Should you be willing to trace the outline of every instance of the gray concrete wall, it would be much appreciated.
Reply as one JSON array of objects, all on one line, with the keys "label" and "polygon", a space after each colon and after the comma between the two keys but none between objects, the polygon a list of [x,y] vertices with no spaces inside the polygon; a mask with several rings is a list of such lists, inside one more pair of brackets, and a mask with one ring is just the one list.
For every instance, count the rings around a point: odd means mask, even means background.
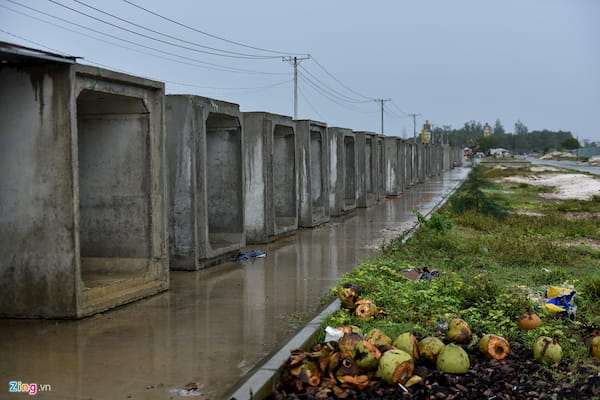
[{"label": "gray concrete wall", "polygon": [[377,164],[376,145],[375,140],[376,134],[371,132],[355,131],[358,155],[357,163],[358,185],[358,190],[357,207],[369,207],[377,202]]},{"label": "gray concrete wall", "polygon": [[299,225],[305,227],[313,227],[330,220],[329,201],[329,153],[326,124],[321,122],[308,120],[297,120],[296,125],[297,131],[297,156],[299,168],[299,210],[300,220]]},{"label": "gray concrete wall", "polygon": [[355,134],[351,129],[338,127],[328,127],[328,133],[330,157],[329,174],[329,203],[331,216],[338,216],[343,214],[356,208],[357,190],[357,175],[356,170],[357,154],[357,150]]},{"label": "gray concrete wall", "polygon": [[244,171],[242,115],[237,104],[191,95],[170,95],[166,97],[167,113],[167,137],[170,205],[169,222],[171,265],[173,269],[196,270],[220,262],[238,251],[246,244],[244,225]]},{"label": "gray concrete wall", "polygon": [[383,171],[384,191],[384,195],[397,195],[402,192],[403,178],[401,168],[401,163],[404,160],[402,152],[401,141],[396,137],[386,136],[383,138],[384,148],[384,167]]},{"label": "gray concrete wall", "polygon": [[376,151],[376,161],[375,165],[376,169],[376,177],[375,181],[377,182],[376,186],[377,198],[379,200],[385,197],[385,190],[386,178],[385,174],[386,168],[386,152],[383,135],[375,135]]},{"label": "gray concrete wall", "polygon": [[245,197],[245,221],[246,239],[248,243],[264,243],[274,240],[282,235],[295,231],[298,227],[298,187],[296,150],[296,131],[295,122],[290,117],[262,112],[244,112],[243,116],[244,120],[244,144],[245,172],[246,178],[244,183]]},{"label": "gray concrete wall", "polygon": [[44,64],[0,67],[0,244],[0,315],[54,318],[80,318],[164,290],[168,288],[168,266],[166,242],[166,230],[164,157],[163,84],[84,65]]}]

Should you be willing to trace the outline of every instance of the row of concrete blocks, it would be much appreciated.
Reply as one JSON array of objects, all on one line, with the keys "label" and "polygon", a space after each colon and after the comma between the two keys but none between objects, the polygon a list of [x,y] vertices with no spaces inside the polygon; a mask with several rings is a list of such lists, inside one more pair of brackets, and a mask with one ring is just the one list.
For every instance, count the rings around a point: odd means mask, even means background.
[{"label": "row of concrete blocks", "polygon": [[357,207],[367,207],[387,195],[397,195],[410,186],[462,162],[460,151],[444,145],[415,144],[398,138],[340,128],[328,128],[324,123],[259,112],[241,113],[236,104],[190,95],[165,95],[163,83],[85,65],[45,61],[23,63],[5,62],[0,67],[0,317],[80,318],[168,289],[170,269],[196,270],[230,257],[249,243],[266,242],[295,231],[299,227],[312,227]]}]

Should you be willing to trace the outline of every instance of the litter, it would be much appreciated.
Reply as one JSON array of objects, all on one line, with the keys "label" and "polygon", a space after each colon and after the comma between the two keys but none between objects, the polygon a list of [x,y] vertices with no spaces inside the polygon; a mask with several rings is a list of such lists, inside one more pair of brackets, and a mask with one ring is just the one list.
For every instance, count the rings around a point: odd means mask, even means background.
[{"label": "litter", "polygon": [[266,257],[267,253],[263,251],[259,250],[251,250],[249,251],[244,253],[240,252],[235,256],[235,261],[240,261],[247,260],[251,258],[262,258]]},{"label": "litter", "polygon": [[577,306],[573,303],[573,299],[578,292],[572,288],[566,287],[550,286],[546,293],[547,301],[546,299],[545,307],[551,312],[562,312],[566,311],[572,314],[576,313]]},{"label": "litter", "polygon": [[409,268],[400,270],[399,273],[402,276],[410,280],[417,280],[421,279],[428,280],[435,278],[439,278],[441,274],[437,269],[431,269],[431,270],[426,267],[422,268]]}]

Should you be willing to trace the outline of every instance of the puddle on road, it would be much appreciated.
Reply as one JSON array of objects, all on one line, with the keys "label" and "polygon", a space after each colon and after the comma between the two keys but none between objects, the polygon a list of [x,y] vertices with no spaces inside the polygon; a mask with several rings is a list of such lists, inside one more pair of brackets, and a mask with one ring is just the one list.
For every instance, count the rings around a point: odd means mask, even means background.
[{"label": "puddle on road", "polygon": [[169,291],[84,320],[75,321],[19,320],[0,320],[0,342],[3,352],[0,362],[0,379],[6,383],[12,380],[51,385],[51,391],[43,393],[44,399],[153,399],[178,398],[181,394],[169,392],[184,387],[187,382],[196,382],[202,388],[196,398],[207,399],[221,399],[232,385],[287,338],[294,323],[280,316],[300,315],[314,311],[324,293],[346,272],[377,250],[384,241],[389,241],[411,227],[416,218],[410,210],[416,208],[424,214],[467,174],[466,169],[458,169],[417,187],[396,199],[390,199],[368,209],[361,209],[314,229],[302,229],[294,235],[268,245],[247,247],[266,251],[268,257],[221,265],[197,272],[172,271]]}]

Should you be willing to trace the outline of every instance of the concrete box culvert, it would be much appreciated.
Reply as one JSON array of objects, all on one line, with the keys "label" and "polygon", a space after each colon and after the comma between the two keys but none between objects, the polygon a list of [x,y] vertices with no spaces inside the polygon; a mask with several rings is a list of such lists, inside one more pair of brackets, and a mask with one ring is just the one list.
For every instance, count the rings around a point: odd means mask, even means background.
[{"label": "concrete box culvert", "polygon": [[13,317],[80,318],[168,289],[169,267],[167,254],[164,107],[164,84],[91,66],[44,61],[36,63],[7,63],[0,68],[0,102],[4,105],[0,112],[0,164],[0,241],[3,245],[0,251],[0,315]]},{"label": "concrete box culvert", "polygon": [[244,112],[244,165],[246,179],[244,183],[245,197],[245,221],[246,239],[248,243],[264,243],[272,241],[283,235],[290,234],[298,229],[298,168],[296,154],[296,125],[291,117],[261,112]]},{"label": "concrete box culvert", "polygon": [[224,261],[239,251],[246,243],[244,224],[244,166],[242,117],[237,104],[191,95],[167,95],[166,99],[167,121],[167,152],[169,179],[169,243],[172,269],[183,270],[198,270]]},{"label": "concrete box culvert", "polygon": [[296,120],[297,136],[297,156],[299,168],[299,212],[300,220],[299,225],[303,227],[313,227],[329,221],[330,217],[329,196],[329,151],[327,135],[327,127],[325,123],[309,120]]},{"label": "concrete box culvert", "polygon": [[395,196],[400,194],[403,189],[403,172],[402,163],[404,159],[402,152],[401,142],[399,138],[390,136],[383,137],[384,145],[384,168],[382,172],[383,174],[384,187],[383,196]]},{"label": "concrete box culvert", "polygon": [[377,156],[376,151],[377,147],[375,141],[376,134],[371,132],[357,131],[355,133],[358,156],[357,162],[358,190],[357,207],[365,208],[377,203],[377,180]]},{"label": "concrete box culvert", "polygon": [[329,160],[330,162],[329,171],[329,204],[331,216],[339,216],[356,208],[357,200],[357,176],[356,172],[357,150],[355,134],[351,129],[336,127],[328,127],[328,134],[330,154]]}]

